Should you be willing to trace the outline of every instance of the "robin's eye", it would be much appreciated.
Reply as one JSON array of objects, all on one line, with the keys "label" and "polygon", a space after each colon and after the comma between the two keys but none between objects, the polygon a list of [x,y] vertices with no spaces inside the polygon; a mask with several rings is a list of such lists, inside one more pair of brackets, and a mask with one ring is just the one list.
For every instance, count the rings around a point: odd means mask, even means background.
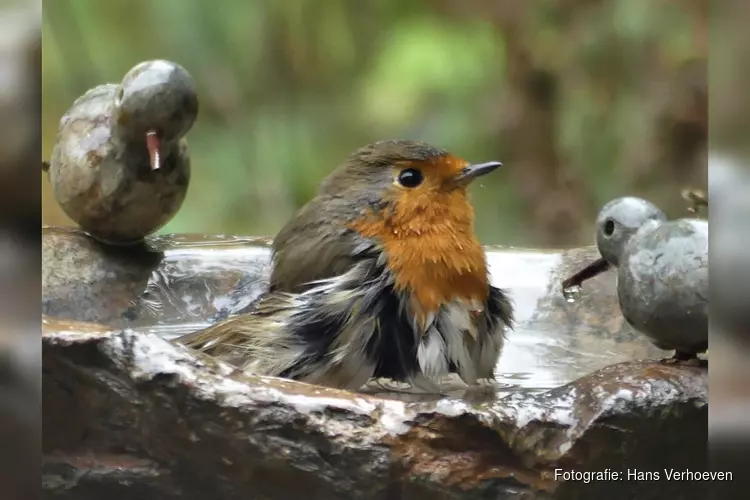
[{"label": "robin's eye", "polygon": [[417,169],[412,168],[408,168],[400,172],[398,176],[398,181],[403,187],[410,188],[414,188],[420,185],[423,181],[423,175],[421,171]]}]

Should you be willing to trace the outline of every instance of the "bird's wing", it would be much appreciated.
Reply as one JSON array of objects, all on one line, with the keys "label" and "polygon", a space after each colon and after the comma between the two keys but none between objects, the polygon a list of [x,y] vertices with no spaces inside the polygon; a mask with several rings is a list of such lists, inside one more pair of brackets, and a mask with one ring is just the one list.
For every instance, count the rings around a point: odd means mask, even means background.
[{"label": "bird's wing", "polygon": [[[240,315],[198,331],[176,338],[175,342],[218,358],[243,369],[250,354],[256,357],[274,355],[279,358],[283,355],[282,345],[284,340],[283,325],[302,303],[299,296],[278,292],[263,295],[256,304],[251,313]],[[279,349],[278,353],[266,352],[266,348],[271,349],[275,347]]]},{"label": "bird's wing", "polygon": [[274,239],[273,269],[270,280],[270,290],[289,292],[299,292],[309,288],[309,283],[334,277],[345,273],[363,260],[377,257],[377,244],[346,228],[344,222],[338,218],[334,200],[325,201],[320,199],[315,199],[302,208],[281,230]]},{"label": "bird's wing", "polygon": [[473,344],[471,355],[479,378],[493,379],[495,366],[501,353],[504,344],[506,329],[513,329],[514,320],[512,303],[507,291],[490,285],[490,292],[483,310],[477,321],[478,332],[477,341]]},{"label": "bird's wing", "polygon": [[175,342],[206,353],[252,373],[290,378],[324,385],[356,389],[368,381],[376,367],[367,354],[368,343],[378,330],[377,315],[382,294],[378,293],[377,284],[366,287],[360,286],[372,280],[373,263],[364,261],[344,274],[314,283],[312,288],[302,293],[270,292],[263,296],[252,311],[199,331],[177,338]]}]

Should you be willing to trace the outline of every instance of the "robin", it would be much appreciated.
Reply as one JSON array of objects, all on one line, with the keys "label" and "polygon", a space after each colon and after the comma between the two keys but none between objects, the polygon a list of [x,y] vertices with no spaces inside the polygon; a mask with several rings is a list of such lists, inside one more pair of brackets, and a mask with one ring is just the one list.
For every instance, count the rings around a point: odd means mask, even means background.
[{"label": "robin", "polygon": [[576,286],[614,266],[617,270],[617,291],[620,308],[624,318],[632,327],[645,335],[660,349],[676,351],[674,357],[663,361],[669,363],[685,362],[689,364],[702,364],[697,355],[708,350],[708,224],[706,220],[686,218],[670,221],[660,209],[646,200],[633,197],[623,197],[611,201],[601,209],[596,221],[596,242],[602,258],[591,264],[565,282],[564,287]]},{"label": "robin", "polygon": [[466,188],[474,180],[501,167],[499,162],[472,164],[433,146],[416,141],[382,141],[360,148],[322,182],[318,192],[279,232],[273,243],[273,266],[269,288],[252,311],[175,340],[251,372],[355,390],[372,378],[385,378],[435,390],[435,379],[455,372],[470,386],[491,378],[503,346],[505,330],[512,327],[513,309],[506,291],[490,285],[486,256],[474,232],[474,212]]},{"label": "robin", "polygon": [[185,198],[190,178],[190,161],[184,136],[192,126],[198,114],[198,101],[195,87],[189,73],[176,63],[160,60],[142,62],[129,71],[120,84],[106,84],[95,87],[76,100],[61,120],[50,163],[42,166],[48,173],[55,197],[64,212],[94,238],[109,244],[129,244],[139,242],[146,236],[164,226],[176,214]]}]

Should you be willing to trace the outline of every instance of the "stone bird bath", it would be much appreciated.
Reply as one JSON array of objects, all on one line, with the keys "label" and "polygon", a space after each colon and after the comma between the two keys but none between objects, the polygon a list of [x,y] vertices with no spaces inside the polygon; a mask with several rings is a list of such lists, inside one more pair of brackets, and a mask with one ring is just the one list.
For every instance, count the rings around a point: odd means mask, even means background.
[{"label": "stone bird bath", "polygon": [[[169,339],[248,309],[266,284],[270,241],[262,238],[177,235],[152,237],[141,247],[125,250],[104,247],[74,229],[43,228],[43,489],[47,498],[92,499],[395,499],[464,499],[703,498],[711,483],[627,481],[627,471],[707,470],[707,371],[701,367],[665,366],[656,361],[668,355],[631,330],[618,311],[613,272],[587,282],[580,296],[567,300],[560,291],[560,281],[598,256],[594,246],[553,252],[487,247],[494,284],[509,289],[516,305],[518,323],[498,364],[496,386],[473,392],[449,383],[445,397],[411,394],[377,381],[356,394],[281,379],[252,376],[170,343]],[[563,481],[556,471],[605,471],[620,472],[622,481]]]}]

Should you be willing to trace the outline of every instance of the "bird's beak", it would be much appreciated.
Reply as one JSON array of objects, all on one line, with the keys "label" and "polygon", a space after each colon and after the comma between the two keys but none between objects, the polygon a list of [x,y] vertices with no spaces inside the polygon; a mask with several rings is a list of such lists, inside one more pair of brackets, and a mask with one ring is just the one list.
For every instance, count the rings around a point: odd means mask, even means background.
[{"label": "bird's beak", "polygon": [[582,283],[597,276],[602,273],[610,269],[611,265],[603,258],[599,258],[562,282],[563,291],[573,287],[580,287]]},{"label": "bird's beak", "polygon": [[473,164],[466,167],[461,170],[458,175],[453,178],[454,183],[458,185],[466,185],[478,177],[485,175],[493,171],[503,164],[500,162],[486,162],[488,163]]},{"label": "bird's beak", "polygon": [[159,169],[161,165],[161,153],[160,140],[157,135],[156,131],[151,130],[146,133],[146,143],[149,154],[151,170],[155,171]]}]

